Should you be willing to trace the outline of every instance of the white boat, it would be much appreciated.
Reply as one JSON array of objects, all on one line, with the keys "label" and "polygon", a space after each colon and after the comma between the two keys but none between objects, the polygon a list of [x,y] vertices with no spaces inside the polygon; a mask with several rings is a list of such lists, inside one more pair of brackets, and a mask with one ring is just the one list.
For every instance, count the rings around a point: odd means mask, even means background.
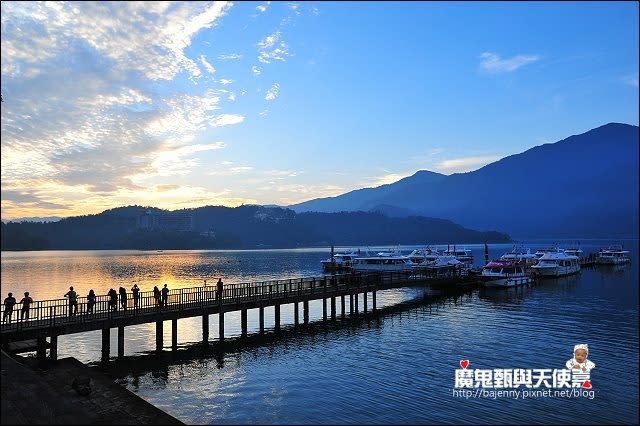
[{"label": "white boat", "polygon": [[551,246],[553,247],[548,248],[544,248],[538,249],[534,255],[539,259],[540,258],[546,254],[549,253],[555,253],[559,251],[558,247],[555,245]]},{"label": "white boat", "polygon": [[356,257],[351,264],[351,268],[356,271],[411,271],[414,264],[409,257],[395,252],[380,252],[373,256]]},{"label": "white boat", "polygon": [[426,261],[432,261],[436,260],[439,256],[443,256],[437,250],[431,247],[422,248],[414,250],[409,254],[407,256],[413,263],[418,264],[422,263]]},{"label": "white boat", "polygon": [[541,257],[536,265],[532,265],[532,270],[536,275],[548,277],[556,277],[568,275],[576,273],[580,271],[579,257],[566,254],[563,250],[559,250],[555,252],[548,252]]},{"label": "white boat", "polygon": [[320,261],[324,271],[330,271],[345,270],[350,269],[353,261],[356,257],[361,256],[359,249],[357,252],[353,251],[341,253],[334,254],[333,259],[330,258]]},{"label": "white boat", "polygon": [[531,283],[533,279],[530,274],[525,272],[525,262],[521,261],[505,260],[502,259],[489,262],[483,269],[480,278],[484,286],[489,287],[511,287],[524,284]]},{"label": "white boat", "polygon": [[628,255],[630,251],[623,250],[622,246],[611,246],[605,249],[601,249],[597,257],[596,261],[598,264],[602,264],[617,265],[627,263],[631,261]]},{"label": "white boat", "polygon": [[521,261],[525,262],[525,267],[529,267],[534,264],[538,262],[538,257],[534,254],[527,248],[525,251],[525,248],[521,246],[514,246],[512,250],[508,252],[501,256],[501,260],[507,260],[516,262]]},{"label": "white boat", "polygon": [[579,258],[582,256],[583,252],[581,249],[577,248],[568,248],[563,250],[566,254],[574,256],[576,256]]},{"label": "white boat", "polygon": [[447,255],[437,255],[433,254],[435,255],[430,255],[424,260],[422,262],[416,263],[412,266],[415,269],[426,269],[431,271],[446,270],[456,270],[468,268],[468,264],[460,261],[453,256]]},{"label": "white boat", "polygon": [[453,249],[447,248],[447,250],[443,251],[442,255],[448,255],[455,256],[459,261],[464,262],[473,262],[473,255],[471,250],[466,248],[458,248],[457,249],[455,245]]}]

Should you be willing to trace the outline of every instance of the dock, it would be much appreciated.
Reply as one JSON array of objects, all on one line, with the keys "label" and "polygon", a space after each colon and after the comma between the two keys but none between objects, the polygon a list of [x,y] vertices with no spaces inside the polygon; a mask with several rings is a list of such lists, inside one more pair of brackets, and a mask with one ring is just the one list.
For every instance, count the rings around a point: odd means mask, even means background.
[{"label": "dock", "polygon": [[[96,330],[102,330],[102,343],[101,360],[109,361],[111,328],[117,328],[118,358],[124,357],[125,331],[127,326],[155,322],[156,351],[163,351],[163,322],[171,320],[172,334],[171,349],[177,349],[178,333],[177,320],[183,318],[202,317],[202,343],[209,343],[209,316],[217,313],[219,327],[218,340],[224,341],[225,312],[240,311],[242,336],[247,336],[247,309],[259,309],[259,333],[264,333],[264,308],[274,306],[275,332],[279,332],[281,305],[293,304],[295,325],[309,323],[309,301],[322,300],[323,321],[334,320],[338,314],[354,316],[376,314],[377,291],[419,285],[428,285],[442,289],[474,286],[477,278],[460,271],[438,271],[420,270],[415,271],[381,272],[360,272],[250,283],[224,284],[220,293],[214,286],[172,289],[165,304],[156,302],[152,291],[140,292],[136,304],[131,293],[127,294],[126,306],[122,306],[119,298],[115,308],[109,305],[109,297],[105,295],[97,296],[93,312],[87,312],[87,301],[85,297],[78,298],[78,314],[70,315],[68,299],[34,301],[30,311],[30,319],[21,319],[18,305],[11,315],[11,322],[4,322],[0,329],[3,348],[8,350],[11,343],[35,340],[36,358],[44,359],[49,345],[49,359],[57,359],[57,336]],[[33,342],[22,345],[33,350]],[[363,307],[358,306],[362,294]]]}]

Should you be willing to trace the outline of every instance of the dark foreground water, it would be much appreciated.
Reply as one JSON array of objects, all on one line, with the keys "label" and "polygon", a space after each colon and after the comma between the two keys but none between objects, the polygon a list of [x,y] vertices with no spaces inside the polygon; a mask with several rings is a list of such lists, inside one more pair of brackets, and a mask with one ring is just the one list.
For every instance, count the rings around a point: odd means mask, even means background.
[{"label": "dark foreground water", "polygon": [[[568,278],[543,280],[534,286],[509,289],[480,289],[445,303],[430,303],[428,289],[418,288],[384,291],[378,293],[379,318],[370,320],[342,321],[327,327],[317,324],[304,331],[283,330],[280,337],[250,338],[247,345],[232,345],[240,330],[239,313],[225,314],[226,335],[232,343],[223,350],[214,343],[206,353],[196,344],[201,338],[201,320],[197,318],[178,321],[180,352],[154,355],[155,325],[128,326],[124,362],[114,362],[109,370],[126,387],[184,422],[198,424],[233,423],[537,423],[635,423],[638,419],[638,242],[624,242],[632,254],[632,264],[622,267],[597,267]],[[137,283],[144,291],[165,282],[172,288],[195,286],[221,275],[226,283],[320,274],[319,261],[327,256],[327,249],[295,250],[142,252],[134,251],[2,253],[2,293],[30,291],[38,299],[60,297],[71,283],[84,296],[90,287],[103,294],[110,287]],[[589,343],[589,357],[597,366],[591,373],[592,393],[575,398],[545,397],[487,398],[454,396],[454,372],[462,359],[470,359],[470,368],[483,369],[505,368],[544,369],[564,368],[576,343]],[[59,357],[73,356],[85,362],[95,363],[100,357],[100,332],[60,337]],[[311,322],[322,317],[321,302],[311,302]],[[292,305],[282,307],[283,324],[293,323]],[[257,311],[249,312],[249,333],[258,329]],[[595,251],[609,242],[581,243],[585,252]],[[210,339],[216,341],[218,326],[215,314],[210,321]],[[508,250],[510,245],[491,245],[491,258]],[[471,246],[477,265],[482,262],[482,246]],[[273,308],[266,310],[266,327],[273,326]],[[165,324],[165,344],[170,343],[170,323]],[[115,328],[112,333],[112,352],[116,347]],[[546,246],[532,243],[531,248]]]}]

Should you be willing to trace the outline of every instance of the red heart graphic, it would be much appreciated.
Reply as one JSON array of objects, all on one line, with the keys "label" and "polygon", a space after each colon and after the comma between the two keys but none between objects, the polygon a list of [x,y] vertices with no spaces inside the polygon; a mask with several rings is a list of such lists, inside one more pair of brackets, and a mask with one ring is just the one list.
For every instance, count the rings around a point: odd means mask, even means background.
[{"label": "red heart graphic", "polygon": [[466,360],[461,360],[460,362],[460,366],[464,369],[466,369],[469,364],[469,360],[468,359]]},{"label": "red heart graphic", "polygon": [[593,386],[591,385],[589,380],[587,380],[583,383],[582,387],[589,389]]}]

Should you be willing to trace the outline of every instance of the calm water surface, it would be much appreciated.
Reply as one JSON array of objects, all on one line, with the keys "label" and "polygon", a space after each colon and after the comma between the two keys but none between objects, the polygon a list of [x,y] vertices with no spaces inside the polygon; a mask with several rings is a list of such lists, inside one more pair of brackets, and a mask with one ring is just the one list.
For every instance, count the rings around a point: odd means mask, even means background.
[{"label": "calm water surface", "polygon": [[[632,265],[586,269],[578,276],[544,280],[533,286],[509,289],[476,289],[460,299],[435,304],[426,299],[429,289],[415,288],[378,292],[378,307],[383,309],[379,319],[311,326],[309,330],[293,332],[285,327],[280,337],[250,338],[249,345],[204,351],[196,344],[201,338],[200,318],[179,320],[179,352],[154,355],[155,325],[128,326],[124,362],[114,362],[110,370],[125,387],[186,423],[486,423],[591,423],[614,422],[635,423],[638,419],[638,242],[626,242],[624,246],[632,252]],[[139,285],[144,291],[164,282],[173,288],[197,286],[221,277],[227,283],[321,274],[320,260],[327,257],[328,249],[242,251],[78,251],[2,253],[2,293],[30,291],[36,299],[60,298],[71,284],[84,296],[90,288],[104,294],[111,287]],[[453,396],[454,374],[460,359],[470,359],[471,368],[563,368],[576,343],[589,343],[589,359],[597,364],[591,375],[595,398],[467,399]],[[100,360],[100,331],[59,337],[59,357],[72,356],[90,364]],[[232,342],[240,333],[239,312],[225,314],[225,332]],[[249,311],[249,333],[258,331],[258,310]],[[322,318],[321,302],[311,302],[311,322]],[[282,324],[293,323],[292,305],[282,307]],[[511,245],[491,245],[492,259],[507,251]],[[217,340],[217,315],[210,316],[210,339]],[[609,243],[600,241],[580,246],[587,253]],[[482,245],[472,247],[477,265],[482,263]],[[266,327],[273,327],[273,308],[266,310]],[[169,322],[165,326],[165,344],[171,341]],[[117,346],[115,328],[112,333],[112,357]],[[532,249],[549,244],[531,244]]]}]

